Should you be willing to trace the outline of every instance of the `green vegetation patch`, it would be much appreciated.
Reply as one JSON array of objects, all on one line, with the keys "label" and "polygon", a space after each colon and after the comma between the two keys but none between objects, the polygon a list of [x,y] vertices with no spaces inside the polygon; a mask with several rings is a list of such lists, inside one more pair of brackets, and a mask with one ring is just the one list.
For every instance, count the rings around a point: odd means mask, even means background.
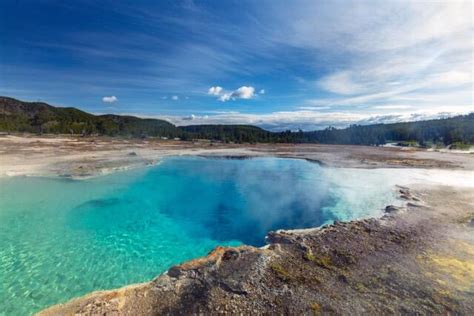
[{"label": "green vegetation patch", "polygon": [[304,256],[305,259],[314,263],[321,267],[328,269],[332,269],[333,263],[331,257],[327,255],[316,255],[311,252],[312,251],[307,251]]},{"label": "green vegetation patch", "polygon": [[356,291],[361,292],[367,292],[367,288],[363,283],[359,282],[358,282],[354,284],[353,283],[353,287]]},{"label": "green vegetation patch", "polygon": [[458,223],[463,224],[469,224],[473,219],[474,221],[474,212],[473,212],[471,213],[470,213],[464,216],[460,217],[457,221]]},{"label": "green vegetation patch", "polygon": [[280,280],[287,282],[292,280],[293,279],[290,273],[282,266],[279,264],[275,263],[270,266],[271,269],[276,275]]},{"label": "green vegetation patch", "polygon": [[461,142],[455,142],[451,144],[450,149],[457,150],[466,150],[466,151],[470,149],[471,147],[471,145],[467,143]]},{"label": "green vegetation patch", "polygon": [[406,147],[419,147],[419,143],[417,141],[411,140],[407,140],[409,141],[402,141],[397,143],[397,146]]}]

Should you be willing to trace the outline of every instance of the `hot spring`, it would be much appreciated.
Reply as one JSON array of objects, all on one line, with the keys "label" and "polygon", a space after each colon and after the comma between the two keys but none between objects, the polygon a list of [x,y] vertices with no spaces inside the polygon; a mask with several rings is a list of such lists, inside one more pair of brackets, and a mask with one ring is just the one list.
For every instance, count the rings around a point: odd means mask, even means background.
[{"label": "hot spring", "polygon": [[17,177],[0,179],[0,314],[14,315],[29,314],[53,304],[59,303],[95,290],[115,288],[132,283],[148,281],[175,264],[206,254],[216,246],[246,244],[261,246],[265,244],[265,235],[269,230],[315,227],[338,220],[347,220],[381,215],[384,205],[397,203],[394,184],[401,184],[414,175],[405,170],[381,169],[374,170],[322,168],[317,164],[301,160],[269,158],[260,158],[241,160],[190,158],[166,158],[157,166],[118,173],[86,180]]}]

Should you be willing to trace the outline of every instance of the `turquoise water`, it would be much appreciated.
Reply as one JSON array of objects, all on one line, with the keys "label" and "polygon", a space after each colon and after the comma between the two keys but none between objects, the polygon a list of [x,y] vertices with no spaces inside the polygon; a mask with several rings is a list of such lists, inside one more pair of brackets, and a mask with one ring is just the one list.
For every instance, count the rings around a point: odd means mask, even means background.
[{"label": "turquoise water", "polygon": [[259,246],[264,245],[264,235],[270,230],[281,228],[300,228],[317,226],[337,220],[343,220],[378,215],[382,207],[395,199],[392,179],[379,170],[330,169],[302,160],[264,158],[241,160],[190,158],[167,158],[159,166],[123,172],[87,180],[75,180],[23,177],[0,179],[0,314],[11,315],[30,314],[52,304],[59,303],[94,290],[116,288],[127,284],[146,281],[165,271],[172,265],[206,254],[217,245],[237,245],[243,243]]}]

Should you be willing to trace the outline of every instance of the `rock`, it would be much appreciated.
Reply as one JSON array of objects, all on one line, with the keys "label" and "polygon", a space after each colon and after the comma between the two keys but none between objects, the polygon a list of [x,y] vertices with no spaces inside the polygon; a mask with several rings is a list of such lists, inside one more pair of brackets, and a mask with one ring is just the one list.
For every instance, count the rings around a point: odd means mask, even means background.
[{"label": "rock", "polygon": [[239,252],[233,249],[228,249],[230,250],[225,251],[223,255],[222,256],[222,260],[226,261],[230,260],[234,260],[238,258],[239,256]]},{"label": "rock", "polygon": [[395,186],[397,187],[404,190],[409,190],[409,188],[405,186],[397,185]]},{"label": "rock", "polygon": [[293,239],[291,235],[283,231],[270,231],[265,238],[267,243],[274,244],[272,243],[281,244],[289,244],[293,243]]},{"label": "rock", "polygon": [[422,201],[408,190],[410,189],[405,188],[401,188],[399,191],[400,195],[400,198],[405,200],[418,201],[416,202]]},{"label": "rock", "polygon": [[346,276],[341,274],[338,276],[338,280],[343,283],[346,283],[347,285],[348,281],[348,280]]},{"label": "rock", "polygon": [[388,214],[397,213],[401,211],[402,210],[398,207],[393,205],[389,205],[385,207],[385,213],[390,213]]},{"label": "rock", "polygon": [[137,156],[137,153],[135,152],[132,152],[128,153],[128,156]]},{"label": "rock", "polygon": [[178,266],[174,266],[170,268],[167,273],[170,277],[178,278],[181,274],[182,273],[180,268]]}]

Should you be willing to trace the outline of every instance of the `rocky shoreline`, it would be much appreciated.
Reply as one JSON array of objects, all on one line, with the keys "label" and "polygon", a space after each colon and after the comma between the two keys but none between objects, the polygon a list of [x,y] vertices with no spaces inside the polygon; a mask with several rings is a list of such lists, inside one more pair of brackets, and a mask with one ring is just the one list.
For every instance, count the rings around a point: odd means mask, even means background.
[{"label": "rocky shoreline", "polygon": [[353,315],[408,314],[453,314],[474,315],[474,228],[469,224],[473,220],[472,203],[474,196],[472,190],[436,187],[399,188],[400,197],[406,201],[406,207],[387,206],[385,215],[379,219],[367,219],[344,223],[340,222],[317,229],[270,232],[267,237],[268,246],[261,248],[247,246],[235,247],[218,247],[207,256],[172,267],[166,273],[147,283],[129,286],[116,290],[95,292],[83,297],[44,310],[38,315],[141,315],[202,313],[207,314],[233,313],[252,314],[349,314]]}]

